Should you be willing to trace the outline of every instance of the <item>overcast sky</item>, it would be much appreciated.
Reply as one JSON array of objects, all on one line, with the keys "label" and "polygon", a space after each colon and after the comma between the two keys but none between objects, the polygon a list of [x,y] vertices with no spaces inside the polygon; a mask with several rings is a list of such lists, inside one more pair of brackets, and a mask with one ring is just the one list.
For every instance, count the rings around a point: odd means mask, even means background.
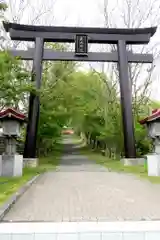
[{"label": "overcast sky", "polygon": [[[30,0],[32,7],[27,8],[21,15],[21,23],[30,23],[30,20],[35,18],[33,17],[42,12],[42,14],[39,21],[35,22],[37,24],[52,25],[77,26],[81,26],[104,27],[104,19],[102,11],[103,9],[103,0]],[[118,0],[118,6],[117,4],[117,0],[109,0],[109,6],[108,11],[111,12],[114,8],[114,19],[109,19],[114,21],[119,27],[123,27],[122,18],[120,15],[122,13],[117,9],[121,9],[126,6],[121,2],[124,0]],[[159,60],[156,63],[156,68],[153,76],[155,81],[152,87],[152,97],[156,99],[160,100],[160,81],[159,64]],[[143,26],[148,27],[146,26],[151,26],[151,20],[153,23],[153,16],[155,16],[157,10],[160,5],[160,0],[158,0],[157,3],[154,7],[152,17],[148,18],[145,22]],[[12,13],[16,12],[19,6],[20,2],[24,3],[28,0],[8,0],[5,2],[10,2],[10,5],[12,5]],[[147,8],[144,7],[147,3],[152,2],[157,0],[140,0],[141,6],[142,16],[147,12]],[[158,30],[157,33],[153,38],[151,42],[160,44],[160,35]],[[137,0],[132,0],[132,4],[136,3]],[[46,9],[47,14],[44,14],[44,9]],[[135,12],[137,6],[135,4]],[[12,15],[9,13],[9,17]],[[33,8],[35,9],[33,13]],[[50,11],[48,14],[48,9]]]}]

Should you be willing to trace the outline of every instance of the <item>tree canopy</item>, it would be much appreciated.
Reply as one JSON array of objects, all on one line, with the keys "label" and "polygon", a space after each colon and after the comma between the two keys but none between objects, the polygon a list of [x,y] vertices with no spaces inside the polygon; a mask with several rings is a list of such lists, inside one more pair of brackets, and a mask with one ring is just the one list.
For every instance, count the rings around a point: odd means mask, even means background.
[{"label": "tree canopy", "polygon": [[[1,109],[7,106],[11,106],[18,108],[27,113],[27,109],[23,103],[27,101],[29,93],[33,91],[36,94],[40,94],[40,115],[38,135],[38,147],[39,154],[45,155],[53,151],[55,145],[61,136],[63,126],[72,126],[78,134],[83,134],[88,145],[92,148],[98,150],[104,150],[109,156],[120,157],[123,153],[123,135],[120,98],[117,86],[111,77],[104,73],[91,70],[80,70],[78,65],[73,62],[46,62],[43,64],[42,85],[40,92],[36,92],[33,84],[30,79],[30,74],[24,66],[21,60],[11,57],[7,51],[0,51],[0,105]],[[141,118],[149,114],[149,108],[160,106],[160,104],[147,99],[144,101],[133,103],[133,114],[135,121],[135,126],[136,144],[138,155],[144,154],[150,151],[151,144],[147,137],[147,131],[137,122]],[[61,49],[63,46],[54,44],[49,47]]]}]

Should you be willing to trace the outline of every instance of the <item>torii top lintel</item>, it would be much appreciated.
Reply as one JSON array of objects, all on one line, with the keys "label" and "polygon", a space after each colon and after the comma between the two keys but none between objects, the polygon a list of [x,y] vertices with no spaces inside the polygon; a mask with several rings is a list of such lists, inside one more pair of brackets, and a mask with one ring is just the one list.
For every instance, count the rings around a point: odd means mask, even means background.
[{"label": "torii top lintel", "polygon": [[114,44],[118,42],[118,40],[125,40],[127,44],[144,44],[149,42],[151,37],[156,33],[157,27],[145,28],[126,29],[118,28],[106,28],[74,27],[52,26],[40,26],[26,25],[7,22],[3,22],[3,25],[6,31],[9,32],[12,40],[30,41],[34,41],[36,37],[40,37],[44,38],[44,41],[49,42],[53,41],[58,42],[70,42],[70,43],[75,41],[75,34],[82,34],[88,35],[88,43],[112,43]]}]

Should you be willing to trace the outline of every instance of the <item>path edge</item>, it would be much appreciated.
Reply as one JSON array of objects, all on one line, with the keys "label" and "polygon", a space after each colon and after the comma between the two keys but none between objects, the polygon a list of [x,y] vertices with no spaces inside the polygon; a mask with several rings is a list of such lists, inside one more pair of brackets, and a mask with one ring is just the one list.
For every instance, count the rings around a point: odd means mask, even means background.
[{"label": "path edge", "polygon": [[31,186],[42,174],[40,174],[33,177],[33,178],[26,183],[15,193],[0,207],[0,222],[2,222],[2,221],[5,216],[9,211],[12,207],[17,201]]}]

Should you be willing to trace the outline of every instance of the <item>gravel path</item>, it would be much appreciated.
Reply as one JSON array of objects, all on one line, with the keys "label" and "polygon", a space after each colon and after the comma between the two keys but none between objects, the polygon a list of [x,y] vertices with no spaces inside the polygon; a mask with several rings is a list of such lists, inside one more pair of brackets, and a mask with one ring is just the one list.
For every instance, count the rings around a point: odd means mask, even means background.
[{"label": "gravel path", "polygon": [[110,221],[133,220],[156,220],[160,219],[160,185],[154,185],[146,181],[140,180],[131,175],[121,173],[109,172],[104,168],[93,163],[84,156],[79,155],[73,151],[66,152],[59,167],[56,172],[45,173],[18,201],[4,218],[4,220],[21,221],[54,221],[58,222],[65,221]]}]

